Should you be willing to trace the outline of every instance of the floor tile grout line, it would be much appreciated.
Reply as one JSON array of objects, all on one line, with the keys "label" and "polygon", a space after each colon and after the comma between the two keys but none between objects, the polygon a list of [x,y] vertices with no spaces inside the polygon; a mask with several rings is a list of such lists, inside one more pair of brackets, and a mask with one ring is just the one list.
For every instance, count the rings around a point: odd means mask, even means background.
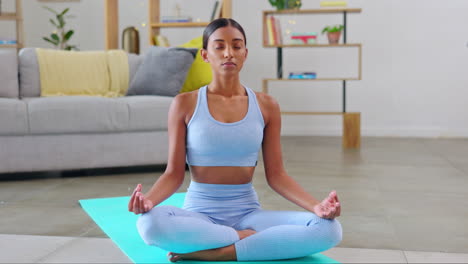
[{"label": "floor tile grout line", "polygon": [[32,262],[34,263],[38,263],[42,260],[52,255],[59,250],[69,243],[75,239],[72,237],[68,237],[66,237],[71,239],[69,240],[68,240],[64,243],[59,245],[55,248],[49,252],[44,255],[39,257]]},{"label": "floor tile grout line", "polygon": [[36,260],[34,263],[38,263],[58,253],[58,251],[59,251],[68,246],[74,243],[83,237],[79,236],[78,237],[72,236],[74,237],[70,237],[71,239],[62,244],[56,248],[52,251]]},{"label": "floor tile grout line", "polygon": [[[435,151],[435,153],[439,155],[443,159],[453,168],[457,170],[459,172],[466,176],[468,176],[468,172],[466,172],[455,165],[451,160],[447,158],[448,157],[439,151]],[[427,143],[423,143],[423,145],[427,146]]]},{"label": "floor tile grout line", "polygon": [[69,237],[71,239],[54,249],[54,250],[43,256],[42,256],[33,262],[35,263],[39,263],[44,260],[48,258],[57,254],[58,254],[58,252],[66,247],[78,242],[80,240],[104,239],[113,241],[109,238],[104,238],[88,237],[84,237],[80,235],[81,236],[77,236]]},{"label": "floor tile grout line", "polygon": [[465,176],[468,176],[468,172],[467,172],[464,170],[460,168],[446,157],[444,155],[444,157],[451,166],[452,167],[459,172]]},{"label": "floor tile grout line", "polygon": [[404,258],[405,258],[406,263],[409,264],[408,258],[406,254],[405,250],[401,250]]}]

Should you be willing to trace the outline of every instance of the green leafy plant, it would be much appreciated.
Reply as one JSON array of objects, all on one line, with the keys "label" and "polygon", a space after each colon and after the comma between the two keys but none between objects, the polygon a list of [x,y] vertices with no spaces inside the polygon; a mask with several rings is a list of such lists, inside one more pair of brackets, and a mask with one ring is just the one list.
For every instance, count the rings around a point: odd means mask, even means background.
[{"label": "green leafy plant", "polygon": [[333,26],[327,26],[322,30],[322,34],[326,33],[341,32],[344,28],[344,26],[342,25],[335,25]]},{"label": "green leafy plant", "polygon": [[270,4],[275,7],[277,8],[277,10],[300,8],[302,4],[301,0],[269,0]]},{"label": "green leafy plant", "polygon": [[69,10],[69,7],[60,12],[58,12],[47,6],[43,6],[43,8],[51,12],[55,15],[55,19],[49,19],[50,23],[57,29],[51,33],[50,37],[43,37],[44,40],[54,45],[57,49],[66,50],[78,50],[77,46],[73,45],[69,45],[68,42],[75,32],[72,30],[66,30],[65,27],[66,23],[65,18],[71,18],[74,16],[65,16]]}]

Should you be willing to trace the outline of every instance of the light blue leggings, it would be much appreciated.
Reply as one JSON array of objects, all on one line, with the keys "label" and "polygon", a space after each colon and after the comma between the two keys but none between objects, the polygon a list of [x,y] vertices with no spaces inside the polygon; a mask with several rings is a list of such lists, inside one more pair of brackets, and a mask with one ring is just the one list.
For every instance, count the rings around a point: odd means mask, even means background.
[{"label": "light blue leggings", "polygon": [[[340,223],[336,220],[323,219],[310,212],[280,211],[273,211],[261,210],[258,199],[252,184],[228,185],[196,183],[192,181],[186,195],[183,209],[172,206],[158,206],[141,216],[137,222],[138,231],[145,242],[171,252],[183,254],[196,251],[219,248],[234,244],[238,261],[275,260],[302,257],[327,250],[337,245],[342,240],[342,229]],[[245,229],[251,229],[258,232],[240,241],[237,231]]]}]

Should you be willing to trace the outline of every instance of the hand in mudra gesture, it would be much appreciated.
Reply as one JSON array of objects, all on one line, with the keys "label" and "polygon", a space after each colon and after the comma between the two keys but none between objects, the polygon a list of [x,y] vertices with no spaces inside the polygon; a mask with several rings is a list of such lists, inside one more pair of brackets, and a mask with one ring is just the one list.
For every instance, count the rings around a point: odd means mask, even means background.
[{"label": "hand in mudra gesture", "polygon": [[314,207],[314,213],[318,216],[322,218],[329,219],[333,219],[336,217],[340,216],[341,210],[341,205],[339,201],[337,196],[336,191],[331,191],[329,195],[321,202],[315,206]]},{"label": "hand in mudra gesture", "polygon": [[144,197],[143,193],[141,192],[142,188],[141,184],[138,184],[133,193],[131,197],[128,205],[128,209],[130,212],[134,212],[136,214],[140,214],[145,213],[152,209],[154,205],[152,201]]}]

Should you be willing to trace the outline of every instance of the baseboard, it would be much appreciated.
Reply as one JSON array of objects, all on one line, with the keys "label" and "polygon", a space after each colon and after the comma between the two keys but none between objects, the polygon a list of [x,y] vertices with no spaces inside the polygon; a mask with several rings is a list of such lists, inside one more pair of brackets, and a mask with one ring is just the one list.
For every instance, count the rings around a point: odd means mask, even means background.
[{"label": "baseboard", "polygon": [[[405,137],[428,138],[468,138],[468,129],[459,129],[449,130],[444,128],[434,127],[413,127],[399,128],[389,127],[385,128],[367,127],[361,127],[361,136],[363,137],[367,136],[372,137]],[[298,126],[294,126],[288,125],[287,127],[283,127],[281,134],[285,136],[342,136],[342,127],[340,126]]]}]

